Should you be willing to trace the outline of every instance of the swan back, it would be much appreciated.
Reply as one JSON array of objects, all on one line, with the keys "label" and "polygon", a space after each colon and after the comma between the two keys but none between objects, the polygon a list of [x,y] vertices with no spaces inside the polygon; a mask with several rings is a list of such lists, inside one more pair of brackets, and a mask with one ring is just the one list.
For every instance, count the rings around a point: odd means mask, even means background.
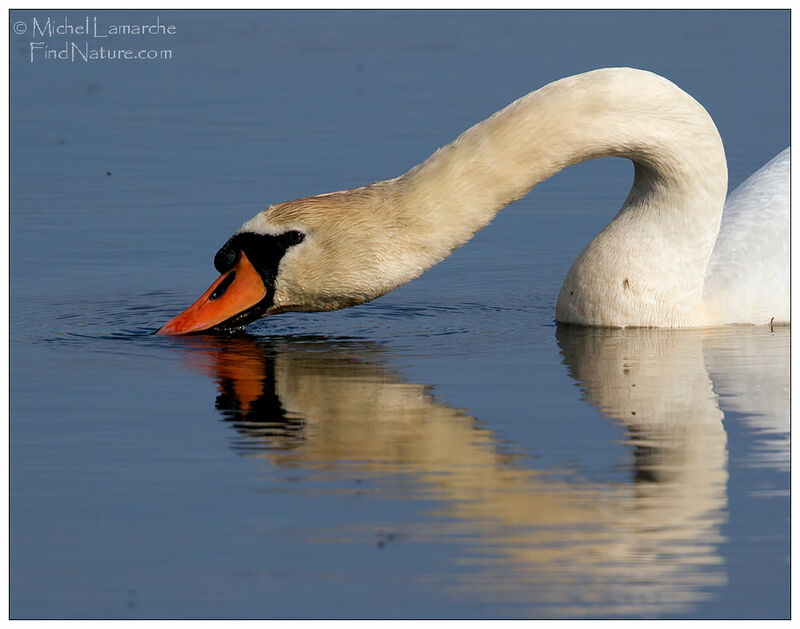
[{"label": "swan back", "polygon": [[707,268],[703,295],[707,325],[719,325],[729,323],[768,324],[774,318],[774,323],[788,323],[790,319],[789,272],[790,199],[788,182],[790,177],[790,148],[787,148],[744,181],[727,198],[718,237]]}]

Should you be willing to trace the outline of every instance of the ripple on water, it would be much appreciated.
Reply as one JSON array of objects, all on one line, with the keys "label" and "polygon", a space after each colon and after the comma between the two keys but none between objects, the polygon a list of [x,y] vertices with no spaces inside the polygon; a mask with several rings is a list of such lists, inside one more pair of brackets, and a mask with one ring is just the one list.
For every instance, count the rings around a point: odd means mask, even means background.
[{"label": "ripple on water", "polygon": [[[498,337],[512,336],[522,342],[533,335],[552,336],[552,305],[503,304],[464,302],[454,304],[398,303],[385,299],[341,311],[318,313],[288,313],[256,322],[247,328],[247,334],[260,337],[305,336],[332,338],[359,338],[415,350],[455,353],[472,352],[479,346],[497,341]],[[61,347],[81,346],[84,351],[128,351],[131,346],[159,346],[176,340],[155,336],[156,330],[190,302],[191,298],[166,291],[152,291],[133,294],[60,296],[12,301],[11,313],[12,337],[15,343]],[[116,345],[120,341],[126,341],[125,350]]]}]

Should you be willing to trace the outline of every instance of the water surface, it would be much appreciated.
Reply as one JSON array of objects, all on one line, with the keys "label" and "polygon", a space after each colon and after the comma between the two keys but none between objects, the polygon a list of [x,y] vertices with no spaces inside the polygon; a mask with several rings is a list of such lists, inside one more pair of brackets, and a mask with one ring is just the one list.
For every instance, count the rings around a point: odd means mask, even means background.
[{"label": "water surface", "polygon": [[[213,280],[212,255],[239,224],[270,203],[395,176],[511,100],[555,78],[601,66],[632,65],[661,73],[691,92],[712,113],[726,144],[732,187],[788,144],[788,12],[270,12],[125,12],[97,12],[101,24],[160,21],[178,27],[174,39],[150,38],[146,46],[174,48],[173,60],[155,63],[29,63],[30,35],[11,37],[11,614],[15,618],[338,617],[529,617],[786,618],[789,613],[789,328],[735,327],[702,331],[588,330],[554,325],[555,296],[572,259],[617,210],[631,182],[632,166],[621,159],[574,166],[514,204],[456,254],[410,284],[370,304],[330,314],[281,314],[234,337],[161,338],[151,333],[196,297]],[[30,22],[35,12],[12,12],[11,22]]]}]

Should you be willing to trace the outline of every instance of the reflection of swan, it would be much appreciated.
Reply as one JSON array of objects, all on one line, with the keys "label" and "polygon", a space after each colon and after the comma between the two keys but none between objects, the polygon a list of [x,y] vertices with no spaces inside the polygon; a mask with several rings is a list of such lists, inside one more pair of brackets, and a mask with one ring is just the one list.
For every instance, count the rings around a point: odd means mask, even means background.
[{"label": "reflection of swan", "polygon": [[[580,382],[589,399],[607,416],[620,419],[629,414],[643,415],[650,431],[660,433],[659,443],[664,448],[670,440],[674,441],[674,456],[683,457],[683,469],[691,464],[703,467],[708,445],[699,435],[708,431],[714,434],[721,429],[722,410],[742,414],[742,420],[756,432],[754,459],[760,464],[784,470],[789,466],[789,329],[726,327],[712,330],[671,331],[657,330],[600,330],[563,328],[558,330],[557,337],[572,375]],[[648,380],[643,395],[641,378],[646,376]],[[648,467],[640,462],[639,471]]]},{"label": "reflection of swan", "polygon": [[522,98],[472,128],[401,177],[358,188],[273,205],[250,220],[218,251],[214,265],[223,274],[196,303],[162,327],[163,334],[180,334],[220,327],[240,327],[263,316],[288,311],[325,311],[365,303],[413,279],[467,241],[504,207],[525,195],[535,185],[574,163],[605,156],[630,158],[636,167],[633,186],[619,213],[580,254],[566,276],[557,300],[556,317],[558,321],[599,326],[697,327],[736,323],[788,322],[788,149],[732,195],[721,233],[720,224],[727,187],[727,168],[722,142],[713,121],[701,105],[669,81],[651,73],[625,68],[598,70],[556,81]]},{"label": "reflection of swan", "polygon": [[725,434],[722,425],[723,414],[719,408],[703,359],[703,331],[627,330],[612,329],[602,330],[561,328],[556,335],[571,374],[579,382],[587,397],[603,414],[625,423],[636,447],[637,471],[643,478],[669,484],[680,489],[685,485],[672,477],[705,477],[709,481],[702,484],[711,491],[719,491],[719,485],[724,484]]},{"label": "reflection of swan", "polygon": [[706,365],[723,409],[741,414],[743,420],[755,433],[750,441],[754,444],[754,451],[749,462],[788,471],[790,460],[790,420],[789,405],[790,383],[790,329],[783,327],[770,332],[768,328],[756,328],[745,333],[739,328],[731,327],[706,335],[703,345]]},{"label": "reflection of swan", "polygon": [[[748,328],[694,331],[561,329],[556,332],[565,362],[589,401],[621,425],[634,454],[629,482],[585,481],[564,469],[532,469],[465,411],[450,408],[432,396],[428,387],[403,381],[391,366],[391,355],[375,344],[307,339],[194,338],[185,359],[214,378],[220,391],[216,407],[241,435],[233,446],[246,455],[264,458],[270,465],[311,470],[327,478],[410,479],[402,491],[437,502],[436,525],[398,525],[405,539],[461,545],[460,567],[446,576],[440,586],[455,596],[536,604],[536,615],[617,615],[657,615],[689,609],[727,579],[717,550],[727,509],[726,438],[714,388],[703,363],[706,345],[734,354],[742,339],[770,355],[787,349],[788,329]],[[325,534],[346,541],[376,532],[367,524]],[[396,496],[391,490],[383,489],[382,498]],[[787,406],[785,395],[772,405]]]}]

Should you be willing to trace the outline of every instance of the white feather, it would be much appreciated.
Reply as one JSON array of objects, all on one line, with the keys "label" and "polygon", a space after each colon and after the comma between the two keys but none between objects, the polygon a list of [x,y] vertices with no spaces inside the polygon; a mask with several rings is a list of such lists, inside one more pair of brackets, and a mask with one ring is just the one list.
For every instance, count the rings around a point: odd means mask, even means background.
[{"label": "white feather", "polygon": [[720,231],[707,269],[704,290],[704,301],[709,312],[713,311],[720,322],[746,322],[759,324],[788,322],[790,318],[789,280],[790,258],[790,198],[789,189],[790,167],[790,148],[787,148],[743,182],[728,197],[725,204]]}]

